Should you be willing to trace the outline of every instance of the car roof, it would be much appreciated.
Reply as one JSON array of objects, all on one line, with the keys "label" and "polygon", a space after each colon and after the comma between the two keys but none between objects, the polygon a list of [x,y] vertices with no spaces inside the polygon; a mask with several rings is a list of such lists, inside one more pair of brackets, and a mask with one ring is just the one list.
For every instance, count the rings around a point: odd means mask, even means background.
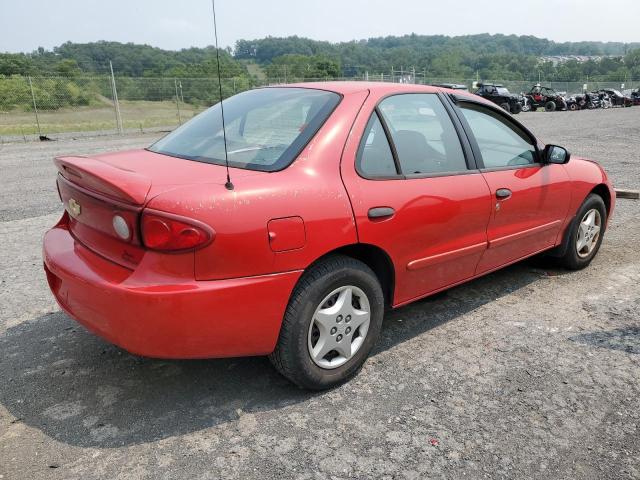
[{"label": "car roof", "polygon": [[281,84],[269,86],[272,88],[284,88],[288,87],[316,89],[330,91],[344,95],[369,90],[372,95],[379,97],[400,93],[436,93],[440,92],[449,93],[458,96],[465,96],[476,102],[482,103],[495,108],[495,104],[479,96],[463,90],[456,90],[447,88],[428,85],[395,83],[389,82],[345,81],[328,81],[326,82],[305,82],[289,84]]},{"label": "car roof", "polygon": [[386,82],[354,81],[329,81],[325,82],[304,82],[298,83],[277,85],[277,87],[287,87],[310,88],[332,91],[341,94],[347,94],[367,90],[373,93],[387,93],[409,91],[423,91],[426,93],[434,93],[442,89],[427,85],[409,84]]}]

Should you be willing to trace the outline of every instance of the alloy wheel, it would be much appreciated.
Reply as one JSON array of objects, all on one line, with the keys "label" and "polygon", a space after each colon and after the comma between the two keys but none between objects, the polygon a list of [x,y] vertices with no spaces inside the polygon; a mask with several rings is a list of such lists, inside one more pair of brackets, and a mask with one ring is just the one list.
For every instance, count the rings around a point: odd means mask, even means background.
[{"label": "alloy wheel", "polygon": [[598,242],[602,225],[601,214],[597,209],[590,209],[585,214],[580,222],[576,238],[576,248],[578,256],[582,258],[588,257],[592,253]]}]

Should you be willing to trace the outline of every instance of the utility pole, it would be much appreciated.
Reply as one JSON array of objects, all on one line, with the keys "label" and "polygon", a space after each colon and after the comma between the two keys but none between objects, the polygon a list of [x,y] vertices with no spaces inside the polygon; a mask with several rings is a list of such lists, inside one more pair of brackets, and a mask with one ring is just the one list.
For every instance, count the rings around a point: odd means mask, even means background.
[{"label": "utility pole", "polygon": [[179,123],[180,126],[182,124],[181,117],[180,106],[178,90],[178,86],[177,79],[174,78],[175,94],[177,112]]},{"label": "utility pole", "polygon": [[116,124],[119,134],[123,134],[123,128],[120,111],[117,93],[115,78],[111,60],[109,62],[111,75],[112,91],[116,121]]},{"label": "utility pole", "polygon": [[34,110],[37,125],[38,133],[39,136],[42,136],[41,130],[39,122],[37,106],[33,87],[32,82],[31,76],[28,77],[29,82]]}]

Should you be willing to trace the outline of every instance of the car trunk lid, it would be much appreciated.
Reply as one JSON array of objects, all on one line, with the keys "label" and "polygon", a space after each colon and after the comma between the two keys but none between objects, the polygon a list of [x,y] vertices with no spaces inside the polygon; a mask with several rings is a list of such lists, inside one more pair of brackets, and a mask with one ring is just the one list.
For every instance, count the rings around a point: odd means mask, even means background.
[{"label": "car trunk lid", "polygon": [[[224,166],[188,161],[144,150],[134,150],[123,152],[85,157],[57,157],[54,162],[59,172],[57,183],[61,199],[69,216],[69,229],[76,239],[92,251],[125,267],[134,269],[142,259],[145,252],[140,233],[140,216],[147,201],[160,194],[190,184],[203,183],[224,184],[226,175]],[[253,171],[233,169],[233,178],[262,173]],[[123,231],[128,231],[129,235],[123,238]]]}]

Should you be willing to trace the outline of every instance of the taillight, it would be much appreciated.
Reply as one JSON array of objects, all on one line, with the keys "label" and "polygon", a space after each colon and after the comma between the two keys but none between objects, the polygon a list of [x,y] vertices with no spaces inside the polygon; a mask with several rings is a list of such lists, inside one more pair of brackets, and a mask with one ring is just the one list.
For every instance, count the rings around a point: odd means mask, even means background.
[{"label": "taillight", "polygon": [[169,214],[144,210],[141,222],[143,244],[148,248],[161,251],[175,251],[196,249],[204,247],[213,240],[215,233],[211,228],[200,222]]}]

